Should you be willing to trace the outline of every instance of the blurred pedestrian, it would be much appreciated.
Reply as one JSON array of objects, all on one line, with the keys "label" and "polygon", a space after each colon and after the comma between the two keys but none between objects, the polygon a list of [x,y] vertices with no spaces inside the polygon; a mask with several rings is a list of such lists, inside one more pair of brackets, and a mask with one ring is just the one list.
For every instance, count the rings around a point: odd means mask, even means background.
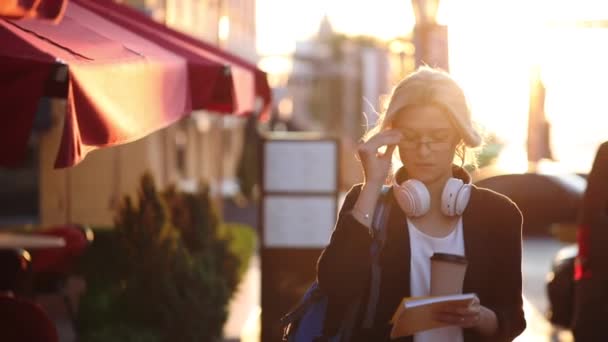
[{"label": "blurred pedestrian", "polygon": [[576,342],[597,341],[608,341],[608,331],[606,327],[608,323],[608,218],[608,142],[604,142],[597,150],[594,162],[588,177],[587,187],[583,199],[580,222],[577,233],[579,251],[575,263],[575,296],[573,322],[573,331]]},{"label": "blurred pedestrian", "polygon": [[[422,67],[401,81],[394,89],[385,112],[381,114],[376,127],[367,134],[357,149],[364,173],[364,183],[353,186],[346,197],[329,244],[318,260],[318,280],[320,288],[328,295],[329,301],[326,324],[326,335],[333,335],[348,303],[368,288],[370,276],[370,228],[376,203],[383,185],[390,179],[392,209],[387,222],[387,238],[380,257],[381,281],[376,313],[370,328],[364,328],[360,316],[353,341],[388,341],[391,328],[389,321],[403,298],[413,296],[428,296],[430,292],[430,256],[439,252],[465,256],[468,262],[462,292],[477,294],[474,303],[469,307],[447,306],[433,313],[433,319],[448,324],[447,327],[429,330],[396,341],[434,342],[479,341],[511,341],[525,329],[522,294],[521,253],[522,216],[516,205],[504,195],[471,185],[471,176],[463,167],[471,149],[482,144],[482,138],[473,124],[464,92],[450,75],[437,69]],[[393,175],[391,165],[403,164]]]}]

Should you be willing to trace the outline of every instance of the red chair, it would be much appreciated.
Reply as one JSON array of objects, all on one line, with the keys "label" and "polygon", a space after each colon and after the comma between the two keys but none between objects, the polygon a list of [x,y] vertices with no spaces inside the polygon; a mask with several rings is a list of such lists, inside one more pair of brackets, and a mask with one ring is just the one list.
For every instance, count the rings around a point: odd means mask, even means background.
[{"label": "red chair", "polygon": [[[54,321],[61,336],[78,336],[76,317],[79,299],[86,288],[86,283],[83,278],[74,274],[75,266],[79,258],[85,251],[93,239],[93,233],[88,227],[79,225],[62,225],[48,228],[38,232],[35,234],[47,235],[64,238],[65,246],[61,248],[41,248],[32,250],[32,260],[33,290],[36,303],[40,305]],[[75,284],[81,286],[73,286]]]},{"label": "red chair", "polygon": [[5,249],[0,251],[0,341],[41,342],[54,342],[58,341],[58,336],[57,331],[53,323],[42,309],[33,302],[27,299],[16,297],[15,293],[20,292],[23,281],[29,270],[30,264],[29,254],[25,251],[16,249]]},{"label": "red chair", "polygon": [[39,306],[28,300],[6,295],[0,295],[0,341],[39,342],[59,342],[57,331],[53,323]]},{"label": "red chair", "polygon": [[65,242],[65,247],[61,248],[41,248],[32,251],[32,270],[34,274],[38,274],[47,272],[64,274],[66,275],[72,272],[74,264],[79,256],[83,254],[86,249],[93,239],[93,234],[92,230],[85,226],[73,224],[68,225],[54,226],[35,233],[36,234],[59,237],[63,238]]}]

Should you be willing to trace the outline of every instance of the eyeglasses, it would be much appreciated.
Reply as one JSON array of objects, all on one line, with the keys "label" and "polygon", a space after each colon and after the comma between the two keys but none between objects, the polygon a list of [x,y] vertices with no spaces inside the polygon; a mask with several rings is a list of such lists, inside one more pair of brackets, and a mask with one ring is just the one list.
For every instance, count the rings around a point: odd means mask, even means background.
[{"label": "eyeglasses", "polygon": [[399,148],[405,150],[417,150],[421,145],[425,145],[430,151],[437,152],[445,151],[449,149],[453,144],[453,140],[451,136],[428,138],[424,140],[420,136],[414,135],[411,136],[405,135],[399,144]]}]

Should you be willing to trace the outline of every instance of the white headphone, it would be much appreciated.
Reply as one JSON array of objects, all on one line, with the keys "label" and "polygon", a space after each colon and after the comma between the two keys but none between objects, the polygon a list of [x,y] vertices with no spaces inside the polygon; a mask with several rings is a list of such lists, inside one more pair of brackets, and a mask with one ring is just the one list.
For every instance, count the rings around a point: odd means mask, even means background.
[{"label": "white headphone", "polygon": [[[396,201],[408,217],[418,217],[427,213],[430,208],[431,201],[429,192],[425,185],[421,181],[414,179],[409,179],[399,185],[395,177],[393,191]],[[468,177],[466,185],[460,178],[450,178],[445,184],[441,200],[441,209],[444,215],[449,216],[458,216],[462,215],[468,204],[471,193],[471,188],[470,177]]]}]

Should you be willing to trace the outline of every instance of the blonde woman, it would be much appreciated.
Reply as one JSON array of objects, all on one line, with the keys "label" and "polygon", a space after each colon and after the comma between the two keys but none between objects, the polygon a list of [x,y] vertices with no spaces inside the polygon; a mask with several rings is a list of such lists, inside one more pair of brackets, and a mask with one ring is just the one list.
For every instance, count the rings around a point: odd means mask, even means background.
[{"label": "blonde woman", "polygon": [[[503,195],[472,185],[470,176],[463,166],[468,147],[480,146],[482,138],[471,122],[469,106],[461,87],[445,72],[424,66],[402,80],[394,89],[386,110],[381,116],[376,127],[361,142],[358,151],[364,174],[364,182],[353,187],[346,197],[330,242],[318,260],[317,270],[319,286],[329,297],[329,307],[325,330],[327,336],[335,332],[342,315],[351,300],[368,289],[370,274],[370,225],[378,196],[387,179],[391,179],[391,196],[393,208],[387,222],[387,237],[380,256],[381,280],[376,312],[371,328],[363,328],[360,316],[352,341],[388,341],[391,328],[389,321],[403,297],[429,295],[430,279],[430,257],[436,252],[463,255],[468,261],[463,287],[465,293],[475,293],[477,297],[470,307],[449,306],[432,314],[435,320],[447,323],[447,327],[429,330],[398,339],[398,341],[431,342],[510,341],[520,334],[526,327],[522,303],[521,248],[522,216],[516,205]],[[393,154],[397,155],[403,165],[395,174],[390,173]]]}]

